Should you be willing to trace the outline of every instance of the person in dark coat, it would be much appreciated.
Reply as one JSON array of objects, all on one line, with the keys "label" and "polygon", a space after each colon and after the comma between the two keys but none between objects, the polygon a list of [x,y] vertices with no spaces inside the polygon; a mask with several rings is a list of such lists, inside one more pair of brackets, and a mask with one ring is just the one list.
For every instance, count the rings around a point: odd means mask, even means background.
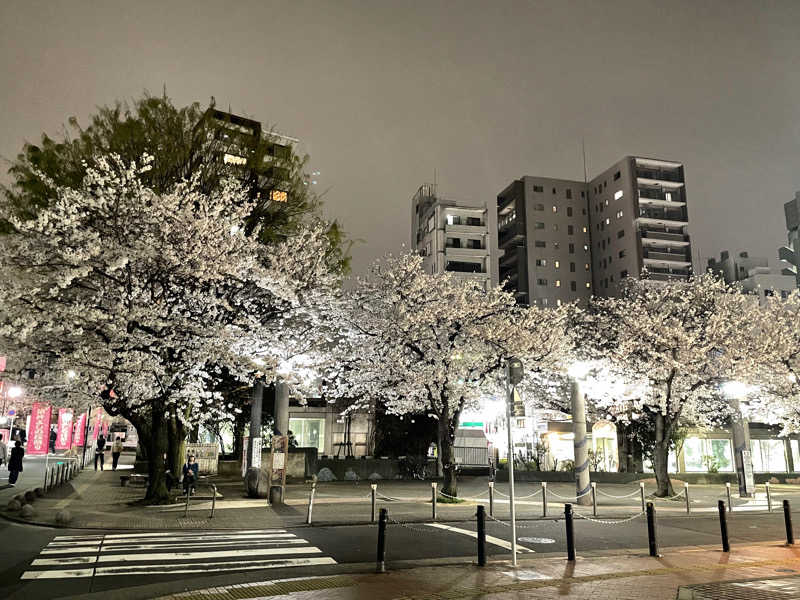
[{"label": "person in dark coat", "polygon": [[51,429],[49,439],[49,448],[51,453],[55,453],[55,444],[57,439],[57,435],[55,431],[56,430]]},{"label": "person in dark coat", "polygon": [[100,470],[103,471],[104,469],[104,455],[106,443],[105,437],[101,433],[96,441],[96,446],[94,464],[94,469],[97,470],[97,464],[99,458],[100,466]]},{"label": "person in dark coat", "polygon": [[19,440],[15,442],[15,446],[11,451],[8,467],[9,469],[9,484],[14,486],[18,478],[19,473],[23,471],[23,465],[24,449],[22,448],[22,444]]},{"label": "person in dark coat", "polygon": [[183,478],[183,485],[184,493],[188,495],[191,487],[191,493],[194,494],[195,490],[195,485],[199,476],[199,467],[195,460],[194,456],[189,455],[187,461],[183,466],[182,470]]}]

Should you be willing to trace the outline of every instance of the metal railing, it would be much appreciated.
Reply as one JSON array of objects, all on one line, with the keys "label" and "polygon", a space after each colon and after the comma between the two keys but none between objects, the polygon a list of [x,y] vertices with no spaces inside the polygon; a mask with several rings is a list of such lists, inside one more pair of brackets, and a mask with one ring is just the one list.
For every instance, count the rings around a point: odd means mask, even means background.
[{"label": "metal railing", "polygon": [[217,493],[217,488],[215,484],[207,482],[203,482],[198,480],[198,482],[193,486],[191,485],[187,487],[187,490],[185,502],[184,518],[187,518],[189,509],[191,496],[191,492],[193,487],[199,487],[199,485],[203,485],[210,488],[212,491],[212,503],[211,512],[209,518],[213,518],[215,509],[215,505]]}]

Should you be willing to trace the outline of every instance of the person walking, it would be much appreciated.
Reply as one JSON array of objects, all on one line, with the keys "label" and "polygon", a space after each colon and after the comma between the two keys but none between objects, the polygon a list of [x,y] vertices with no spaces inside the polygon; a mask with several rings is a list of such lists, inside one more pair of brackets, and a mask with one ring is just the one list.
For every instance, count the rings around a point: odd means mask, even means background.
[{"label": "person walking", "polygon": [[50,429],[49,443],[49,447],[50,453],[55,453],[55,444],[57,439],[57,435],[54,429]]},{"label": "person walking", "polygon": [[0,436],[0,466],[5,465],[8,460],[8,451],[6,443],[5,443]]},{"label": "person walking", "polygon": [[11,486],[15,486],[19,473],[23,471],[23,458],[25,453],[21,442],[17,440],[14,447],[11,451],[9,462],[9,483]]},{"label": "person walking", "polygon": [[122,440],[118,435],[112,445],[112,470],[116,470],[118,465],[119,458],[123,448]]},{"label": "person walking", "polygon": [[103,471],[104,469],[104,454],[106,442],[105,438],[101,433],[96,441],[96,445],[94,465],[94,469],[97,470],[97,464],[99,458],[100,466],[100,470]]},{"label": "person walking", "polygon": [[195,494],[195,485],[199,476],[199,467],[193,455],[189,455],[186,462],[183,466],[182,470],[183,478],[183,487],[185,495],[189,495],[191,488],[191,493]]}]

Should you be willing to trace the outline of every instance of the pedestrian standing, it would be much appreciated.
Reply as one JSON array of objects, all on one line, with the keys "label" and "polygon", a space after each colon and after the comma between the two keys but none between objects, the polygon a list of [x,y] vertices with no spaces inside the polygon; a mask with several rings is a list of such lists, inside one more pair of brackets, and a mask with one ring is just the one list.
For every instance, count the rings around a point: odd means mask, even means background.
[{"label": "pedestrian standing", "polygon": [[112,470],[116,470],[118,465],[119,458],[123,448],[122,440],[118,435],[112,445]]},{"label": "pedestrian standing", "polygon": [[57,435],[54,429],[51,429],[49,439],[49,445],[50,451],[51,453],[55,453],[55,444],[57,439]]},{"label": "pedestrian standing", "polygon": [[100,466],[100,470],[103,471],[104,469],[104,454],[106,442],[104,437],[101,433],[96,441],[96,445],[94,465],[94,469],[97,470],[97,464],[99,458]]},{"label": "pedestrian standing", "polygon": [[17,440],[14,447],[11,451],[9,462],[9,484],[14,486],[18,478],[19,473],[23,471],[23,464],[24,450],[21,442]]},{"label": "pedestrian standing", "polygon": [[185,495],[189,495],[191,488],[191,493],[194,494],[195,490],[195,485],[199,475],[199,467],[193,455],[189,455],[187,461],[183,466],[182,470],[183,476],[183,487]]}]

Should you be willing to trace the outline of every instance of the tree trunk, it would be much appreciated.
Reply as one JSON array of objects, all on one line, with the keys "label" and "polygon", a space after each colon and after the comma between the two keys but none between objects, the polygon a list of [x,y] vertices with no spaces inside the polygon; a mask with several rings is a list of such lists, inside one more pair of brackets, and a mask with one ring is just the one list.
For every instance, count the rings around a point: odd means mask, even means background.
[{"label": "tree trunk", "polygon": [[167,461],[166,468],[169,469],[173,476],[177,478],[181,476],[182,469],[183,465],[186,460],[186,445],[187,429],[177,416],[173,415],[168,418],[166,423],[168,448],[167,453]]},{"label": "tree trunk", "polygon": [[149,457],[148,466],[149,481],[145,497],[145,504],[166,504],[169,500],[169,495],[166,485],[166,479],[165,475],[166,467],[164,457],[168,450],[167,423],[162,409],[154,409],[151,413],[151,434],[148,443],[148,453]]},{"label": "tree trunk", "polygon": [[653,450],[653,464],[657,485],[657,490],[655,495],[659,497],[665,497],[674,496],[674,491],[668,473],[668,458],[670,441],[666,434],[667,429],[667,425],[665,416],[659,412],[655,416],[655,442]]},{"label": "tree trunk", "polygon": [[455,430],[451,422],[440,418],[439,425],[439,455],[441,459],[444,480],[443,482],[442,491],[449,496],[458,497],[456,466],[454,452]]}]

